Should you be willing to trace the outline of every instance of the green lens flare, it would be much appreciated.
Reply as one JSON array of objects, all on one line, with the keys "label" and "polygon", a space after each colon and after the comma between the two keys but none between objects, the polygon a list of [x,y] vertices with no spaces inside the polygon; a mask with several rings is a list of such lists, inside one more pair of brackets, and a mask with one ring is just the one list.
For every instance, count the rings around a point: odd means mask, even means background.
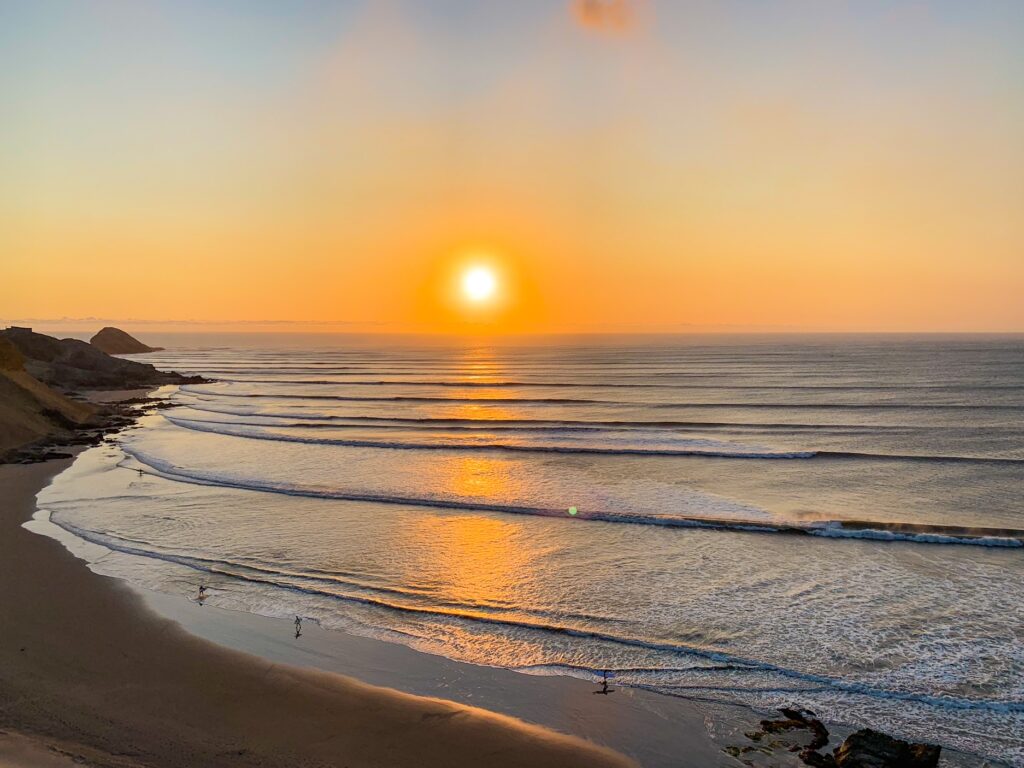
[{"label": "green lens flare", "polygon": [[568,514],[572,516],[574,516],[578,513],[577,507],[573,506],[568,508]]}]

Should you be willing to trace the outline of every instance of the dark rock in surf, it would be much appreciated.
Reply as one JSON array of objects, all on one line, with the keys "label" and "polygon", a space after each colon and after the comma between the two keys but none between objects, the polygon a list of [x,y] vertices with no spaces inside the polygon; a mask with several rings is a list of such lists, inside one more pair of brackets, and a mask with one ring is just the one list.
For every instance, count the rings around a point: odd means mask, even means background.
[{"label": "dark rock in surf", "polygon": [[802,733],[811,738],[805,743],[798,739],[792,742],[786,740],[774,742],[776,746],[784,746],[788,751],[799,752],[799,757],[803,762],[816,768],[829,768],[835,764],[831,755],[823,755],[818,751],[829,744],[829,732],[822,722],[811,711],[788,708],[779,709],[786,719],[780,720],[761,720],[761,729],[755,740],[760,740],[764,736],[770,734],[779,735],[783,734]]},{"label": "dark rock in surf", "polygon": [[835,750],[834,757],[837,768],[933,768],[938,764],[941,748],[937,746],[900,740],[874,730],[866,728],[851,735]]},{"label": "dark rock in surf", "polygon": [[812,712],[793,708],[779,709],[785,719],[761,720],[760,730],[745,734],[753,743],[749,745],[729,747],[725,751],[748,766],[756,764],[750,758],[762,753],[779,760],[787,753],[797,753],[801,762],[814,768],[933,768],[937,765],[941,749],[937,746],[906,742],[871,729],[863,729],[851,735],[831,753],[821,751],[828,745],[830,738],[827,728]]}]

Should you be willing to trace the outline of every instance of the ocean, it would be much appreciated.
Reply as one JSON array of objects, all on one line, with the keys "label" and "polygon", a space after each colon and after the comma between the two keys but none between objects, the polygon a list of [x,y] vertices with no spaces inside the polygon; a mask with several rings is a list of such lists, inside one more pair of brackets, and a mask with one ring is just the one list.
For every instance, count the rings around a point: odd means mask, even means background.
[{"label": "ocean", "polygon": [[593,678],[607,669],[619,685],[767,710],[788,705],[806,706],[825,719],[943,745],[1024,766],[1024,336],[709,336],[564,338],[541,343],[452,340],[421,344],[405,338],[269,335],[147,337],[168,349],[137,359],[215,380],[159,391],[175,407],[155,412],[103,445],[87,450],[39,496],[42,513],[63,533],[87,541],[93,569],[158,591],[194,597],[203,582],[211,605],[309,621],[472,663]]}]

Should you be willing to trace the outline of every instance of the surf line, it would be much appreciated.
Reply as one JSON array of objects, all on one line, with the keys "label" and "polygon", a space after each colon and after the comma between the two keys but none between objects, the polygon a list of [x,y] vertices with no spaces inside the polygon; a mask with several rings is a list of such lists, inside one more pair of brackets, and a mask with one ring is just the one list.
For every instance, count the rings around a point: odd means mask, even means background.
[{"label": "surf line", "polygon": [[528,507],[448,499],[311,489],[270,483],[248,482],[196,474],[122,446],[124,453],[148,467],[157,475],[169,480],[205,486],[228,487],[245,491],[275,493],[293,496],[370,503],[527,515],[568,520],[683,528],[696,528],[740,532],[815,536],[827,538],[864,538],[888,542],[1005,547],[1024,547],[1024,530],[936,525],[919,523],[848,520],[822,520],[803,524],[772,520],[767,521],[702,517],[662,516],[589,510],[576,507],[576,515],[567,515],[565,508]]}]

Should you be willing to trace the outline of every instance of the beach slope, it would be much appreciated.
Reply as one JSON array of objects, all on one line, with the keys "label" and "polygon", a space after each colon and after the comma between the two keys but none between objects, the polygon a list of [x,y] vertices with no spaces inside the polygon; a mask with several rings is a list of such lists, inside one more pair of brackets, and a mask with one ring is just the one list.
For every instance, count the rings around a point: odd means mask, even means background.
[{"label": "beach slope", "polygon": [[458,766],[609,767],[634,765],[624,757],[590,743],[478,709],[374,687],[336,675],[284,666],[214,645],[184,632],[177,624],[148,612],[133,593],[115,580],[94,574],[56,541],[30,533],[20,525],[33,514],[37,492],[70,462],[63,460],[24,466],[0,466],[4,502],[0,513],[0,729],[56,747],[62,754],[98,766]]}]

